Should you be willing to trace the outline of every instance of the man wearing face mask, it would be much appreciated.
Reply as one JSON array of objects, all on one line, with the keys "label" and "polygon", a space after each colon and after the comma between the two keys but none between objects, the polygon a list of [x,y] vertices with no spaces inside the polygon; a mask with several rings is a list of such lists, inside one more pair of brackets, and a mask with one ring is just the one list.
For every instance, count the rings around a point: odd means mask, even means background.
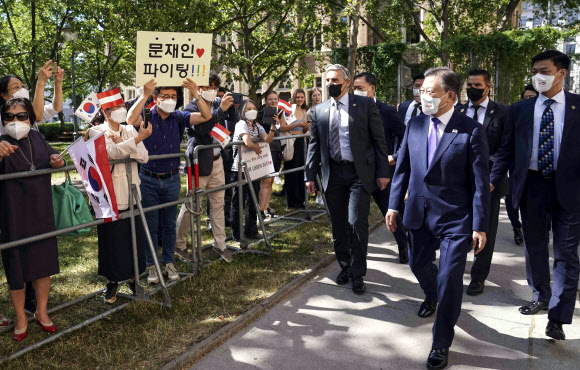
[{"label": "man wearing face mask", "polygon": [[[210,106],[211,119],[186,129],[188,140],[188,147],[186,152],[193,162],[193,153],[196,146],[214,144],[218,142],[209,134],[217,123],[227,128],[226,120],[235,121],[236,112],[233,108],[233,96],[227,92],[222,99],[217,97],[219,86],[221,81],[218,75],[212,72],[209,77],[209,85],[200,87],[198,91],[201,96],[187,105],[184,111],[199,112],[198,100],[203,100],[205,104]],[[232,161],[227,150],[219,147],[211,149],[201,150],[198,157],[199,179],[199,188],[204,189],[210,189],[222,186],[226,183],[225,167],[231,168]],[[216,243],[214,249],[225,261],[232,262],[233,258],[230,251],[226,247],[225,220],[229,219],[230,208],[226,217],[225,212],[225,190],[209,193],[209,215],[211,219],[211,229]],[[176,249],[176,253],[184,259],[191,260],[191,252],[186,249],[187,236],[190,235],[190,216],[183,204],[178,217],[178,231]],[[229,197],[231,206],[231,193]]]},{"label": "man wearing face mask", "polygon": [[339,284],[346,284],[352,278],[352,291],[361,295],[366,289],[363,279],[366,273],[366,258],[368,243],[368,220],[371,193],[377,189],[384,190],[390,180],[390,172],[387,160],[388,151],[382,122],[375,103],[372,99],[347,93],[350,79],[348,70],[341,65],[336,64],[327,66],[327,88],[331,99],[317,105],[312,113],[311,136],[305,170],[306,186],[310,194],[314,194],[315,188],[314,182],[320,166],[322,166],[322,183],[331,217],[334,248],[341,270],[335,281]]},{"label": "man wearing face mask", "polygon": [[413,83],[412,87],[413,95],[413,99],[404,102],[399,105],[398,110],[399,116],[406,126],[410,119],[422,114],[421,110],[420,89],[424,81],[425,77],[423,73],[417,73],[413,78]]},{"label": "man wearing face mask", "polygon": [[[150,80],[144,86],[143,94],[131,108],[128,114],[127,123],[138,128],[143,120],[141,115],[146,102],[152,94],[156,105],[151,110],[151,120],[149,124],[153,126],[152,135],[146,138],[143,142],[150,156],[156,155],[180,153],[180,146],[185,128],[205,122],[212,117],[209,108],[205,102],[199,102],[200,113],[182,112],[175,109],[177,104],[179,87],[156,87],[155,80]],[[145,164],[141,165],[139,176],[141,182],[140,189],[144,208],[178,200],[181,187],[179,171],[181,159],[177,158],[150,160]],[[147,222],[151,238],[154,242],[158,240],[158,228],[161,224],[161,238],[163,247],[161,262],[164,266],[164,270],[170,280],[179,280],[179,275],[174,266],[174,257],[176,237],[176,226],[177,206],[163,208],[158,212],[150,212],[146,213]],[[149,270],[148,283],[155,284],[159,282],[159,278],[153,264],[153,259],[150,250],[146,247],[146,264]],[[182,86],[190,91],[193,97],[200,98],[196,84],[190,79],[186,79]]]},{"label": "man wearing face mask", "polygon": [[[376,87],[376,77],[372,74],[368,72],[364,72],[355,76],[353,84],[354,88],[354,94],[360,96],[367,96],[374,100],[381,118],[386,139],[389,156],[393,155],[395,142],[397,140],[402,143],[406,127],[399,117],[395,108],[388,105],[376,99],[375,95]],[[404,264],[408,263],[408,244],[406,231],[402,228],[398,228],[394,234],[398,246],[400,263]],[[389,183],[385,189],[381,190],[377,189],[372,193],[372,197],[385,217],[388,210],[388,206],[391,184]],[[403,221],[399,216],[399,222]],[[394,171],[393,167],[390,172]]]},{"label": "man wearing face mask", "polygon": [[[491,75],[484,69],[473,69],[469,71],[466,84],[467,88],[468,103],[464,105],[458,104],[455,109],[482,124],[488,142],[490,158],[490,169],[493,165],[494,156],[501,143],[506,112],[505,108],[490,99],[489,94],[491,87]],[[508,194],[508,180],[506,175],[501,181],[497,189],[491,193],[490,204],[490,213],[486,247],[483,251],[475,256],[471,272],[471,281],[466,291],[467,295],[477,295],[483,293],[485,280],[487,279],[490,270],[497,232],[501,199]]]},{"label": "man wearing face mask", "polygon": [[[527,315],[535,314],[543,310],[548,310],[547,336],[559,340],[566,339],[562,325],[571,323],[574,312],[576,293],[580,269],[578,251],[580,239],[580,159],[580,96],[563,91],[563,83],[571,62],[567,55],[555,50],[547,50],[532,58],[533,86],[541,95],[514,103],[508,111],[501,145],[496,156],[491,176],[491,188],[493,192],[503,177],[510,168],[510,191],[513,207],[520,207],[521,212],[526,253],[527,280],[534,293],[533,301],[519,308],[520,313]],[[550,288],[549,243],[547,220],[552,222],[554,263],[553,270],[553,286]]]},{"label": "man wearing face mask", "polygon": [[[396,220],[408,190],[408,197],[402,222],[410,231],[410,266],[425,294],[425,299],[418,312],[419,317],[426,318],[438,312],[433,329],[433,341],[427,364],[428,369],[441,369],[447,365],[449,351],[454,335],[454,327],[460,315],[463,293],[463,277],[468,253],[473,247],[478,254],[485,246],[488,223],[490,189],[487,183],[489,178],[488,162],[489,158],[487,141],[481,125],[455,110],[453,105],[454,97],[460,89],[459,77],[448,68],[433,68],[426,71],[421,96],[423,115],[410,119],[400,151],[394,176],[386,221],[388,229],[394,232],[398,226]],[[437,250],[441,250],[439,268],[434,264]]]}]

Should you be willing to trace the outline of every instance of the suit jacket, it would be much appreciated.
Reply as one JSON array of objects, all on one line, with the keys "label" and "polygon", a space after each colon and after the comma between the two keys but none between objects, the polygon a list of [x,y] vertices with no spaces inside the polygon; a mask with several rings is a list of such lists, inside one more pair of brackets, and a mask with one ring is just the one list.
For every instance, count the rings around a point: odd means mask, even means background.
[{"label": "suit jacket", "polygon": [[[373,99],[349,94],[349,130],[350,144],[356,171],[366,191],[372,192],[378,188],[376,178],[390,178],[391,174],[388,164],[388,152],[383,125],[376,105]],[[315,106],[312,116],[311,133],[305,170],[305,181],[314,181],[318,170],[322,165],[322,185],[325,190],[328,185],[330,171],[329,162],[330,157],[329,144],[329,127],[332,98]]]},{"label": "suit jacket", "polygon": [[[411,119],[408,123],[406,133],[400,150],[391,190],[389,208],[401,211],[405,207],[403,222],[405,226],[411,229],[419,229],[428,215],[427,223],[434,235],[455,234],[471,234],[473,230],[486,231],[488,226],[490,190],[489,185],[489,164],[488,145],[481,124],[455,110],[445,129],[434,155],[431,165],[427,169],[427,145],[431,116],[424,115]],[[404,198],[408,189],[408,198],[405,206]]]},{"label": "suit jacket", "polygon": [[407,111],[409,107],[409,105],[414,101],[413,99],[401,103],[398,107],[398,113],[401,120],[404,123]]},{"label": "suit jacket", "polygon": [[[218,123],[227,128],[226,120],[232,121],[236,119],[235,109],[233,107],[225,112],[221,108],[221,98],[216,98],[211,104],[210,108],[212,116],[211,120],[192,126],[187,125],[186,132],[188,140],[188,145],[186,153],[193,162],[193,153],[196,146],[201,145],[209,145],[214,143],[213,137],[209,135],[216,123]],[[213,149],[204,149],[199,152],[199,176],[209,176],[213,168]],[[222,148],[221,152],[225,167],[229,163],[231,168],[232,159],[230,153]],[[192,100],[183,111],[196,112],[200,112],[196,102]]]},{"label": "suit jacket", "polygon": [[[491,175],[491,183],[496,185],[513,164],[513,171],[510,171],[510,190],[514,207],[518,207],[526,184],[533,143],[534,109],[537,97],[520,101],[510,106],[507,112],[502,142],[496,156]],[[571,212],[580,212],[580,160],[580,95],[566,92],[564,125],[556,174],[556,186],[557,198],[562,208]]]},{"label": "suit jacket", "polygon": [[[492,162],[501,142],[504,129],[507,108],[491,100],[489,100],[483,123],[483,129],[486,135],[489,148],[489,152]],[[507,196],[509,189],[507,175],[502,178],[502,179],[494,191],[499,193],[500,197]],[[468,103],[464,104],[458,104],[455,109],[462,113],[467,114]],[[492,165],[490,162],[490,170]]]},{"label": "suit jacket", "polygon": [[396,138],[400,142],[402,142],[406,128],[403,122],[399,117],[395,108],[377,100],[376,102],[377,108],[381,117],[386,139],[388,151],[388,155],[392,155],[395,151]]}]

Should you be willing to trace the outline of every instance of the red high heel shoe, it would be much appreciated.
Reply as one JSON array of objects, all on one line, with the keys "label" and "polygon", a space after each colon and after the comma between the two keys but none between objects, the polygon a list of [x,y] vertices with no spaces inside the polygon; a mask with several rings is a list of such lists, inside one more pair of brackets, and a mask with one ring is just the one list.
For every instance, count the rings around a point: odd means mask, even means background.
[{"label": "red high heel shoe", "polygon": [[36,316],[36,314],[34,314],[35,321],[37,325],[41,326],[44,331],[48,333],[53,333],[57,330],[55,325],[51,322],[49,323],[51,324],[46,325],[39,320]]},{"label": "red high heel shoe", "polygon": [[13,339],[18,342],[19,341],[21,341],[26,338],[27,334],[27,327],[23,328],[25,329],[19,329],[21,330],[16,329],[14,330]]}]

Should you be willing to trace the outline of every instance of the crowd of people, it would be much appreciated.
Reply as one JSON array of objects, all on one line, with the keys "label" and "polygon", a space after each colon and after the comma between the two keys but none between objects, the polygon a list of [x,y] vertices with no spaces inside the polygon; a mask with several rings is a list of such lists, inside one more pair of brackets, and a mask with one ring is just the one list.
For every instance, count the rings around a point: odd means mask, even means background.
[{"label": "crowd of people", "polygon": [[[335,254],[341,270],[336,279],[337,285],[352,282],[353,293],[364,294],[370,201],[374,199],[398,245],[400,263],[409,265],[426,296],[417,313],[422,319],[436,314],[427,368],[445,368],[462,304],[464,271],[468,252],[476,250],[466,295],[482,295],[491,268],[501,203],[504,198],[516,245],[525,244],[528,282],[535,299],[518,309],[525,316],[548,310],[547,337],[565,339],[562,325],[571,323],[580,269],[577,250],[580,239],[580,152],[574,140],[580,138],[579,118],[580,96],[563,91],[563,82],[571,60],[561,52],[548,50],[532,58],[533,84],[525,86],[520,101],[508,107],[493,101],[491,74],[483,69],[471,69],[463,85],[456,73],[446,67],[432,68],[413,76],[413,98],[393,108],[376,98],[377,80],[371,72],[361,72],[351,78],[349,71],[338,63],[326,67],[328,100],[323,101],[320,89],[292,91],[292,116],[283,114],[276,91],[265,91],[261,101],[244,100],[234,105],[234,95],[222,88],[219,76],[211,72],[207,86],[198,86],[188,78],[179,86],[158,86],[154,79],[143,85],[141,95],[133,101],[104,106],[86,131],[85,140],[104,133],[109,159],[132,158],[132,178],[145,208],[179,200],[181,188],[180,157],[150,160],[153,155],[179,154],[184,135],[188,138],[186,155],[192,157],[197,146],[218,143],[211,133],[217,123],[229,129],[232,139],[261,155],[262,148],[256,141],[268,143],[275,172],[305,167],[305,170],[285,174],[283,191],[288,209],[303,209],[307,200],[304,187],[322,203],[323,192],[330,214]],[[62,70],[49,61],[40,70],[32,102],[27,88],[17,76],[1,77],[0,175],[65,166],[65,162],[36,129],[36,124],[50,119],[62,109]],[[271,205],[273,177],[260,178],[244,186],[241,200],[237,189],[220,189],[245,177],[238,166],[240,150],[236,145],[199,151],[199,189],[214,190],[207,195],[208,226],[215,240],[213,250],[229,263],[235,259],[226,245],[228,227],[235,242],[242,239],[238,215],[245,212],[244,239],[262,238],[257,226],[258,212],[265,218],[277,217]],[[49,333],[57,330],[46,313],[51,276],[59,272],[57,238],[50,238],[1,251],[15,314],[14,340],[20,341],[27,336],[26,310],[35,313],[36,323]],[[5,243],[55,230],[51,203],[50,174],[0,182],[0,242]],[[129,219],[98,225],[98,274],[105,278],[104,302],[115,303],[120,282],[126,281],[135,295],[135,264],[140,273],[148,271],[147,283],[156,284],[160,281],[142,224],[137,223],[138,262],[134,263]],[[179,280],[174,257],[191,261],[193,252],[187,241],[191,225],[187,206],[168,206],[145,214],[151,239],[160,245],[162,270],[169,280]],[[119,211],[136,206],[129,197],[126,166],[110,166]],[[548,246],[550,229],[553,233],[554,277],[551,288]],[[44,87],[54,75],[54,98],[51,104],[44,105]],[[280,141],[273,137],[307,134],[311,137]],[[184,88],[193,99],[182,111]],[[154,102],[148,122],[144,120],[144,108]],[[468,101],[463,105],[458,100],[464,84]],[[285,145],[293,145],[293,156],[285,158]],[[249,186],[258,198],[257,210],[253,203]],[[434,264],[437,249],[440,253],[439,266]],[[1,324],[7,325],[11,320],[1,317]],[[320,175],[322,188],[315,182]]]}]

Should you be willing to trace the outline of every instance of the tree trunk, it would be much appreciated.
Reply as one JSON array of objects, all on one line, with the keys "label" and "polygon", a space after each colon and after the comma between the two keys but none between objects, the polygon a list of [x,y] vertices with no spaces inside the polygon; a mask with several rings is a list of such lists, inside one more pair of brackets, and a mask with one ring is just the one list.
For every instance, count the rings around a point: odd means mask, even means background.
[{"label": "tree trunk", "polygon": [[353,13],[350,17],[350,24],[349,47],[349,52],[347,65],[351,78],[351,86],[353,82],[352,77],[354,76],[356,65],[356,58],[358,43],[358,34],[360,14],[360,2],[357,2]]}]

